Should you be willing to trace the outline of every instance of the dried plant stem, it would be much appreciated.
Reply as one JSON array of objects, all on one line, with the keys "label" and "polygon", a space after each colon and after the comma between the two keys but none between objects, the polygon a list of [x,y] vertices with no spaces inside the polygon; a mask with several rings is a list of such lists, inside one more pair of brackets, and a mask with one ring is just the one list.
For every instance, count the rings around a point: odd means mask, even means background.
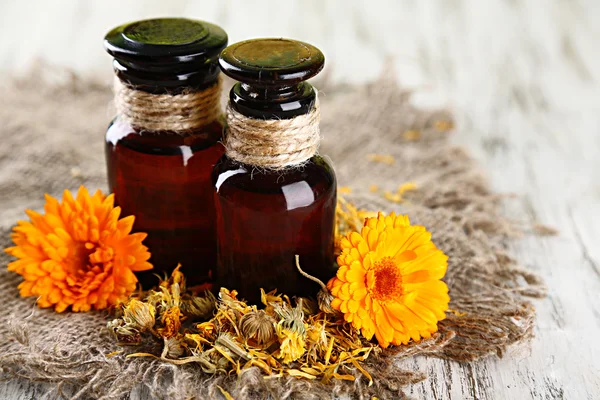
[{"label": "dried plant stem", "polygon": [[296,255],[296,265],[298,270],[301,275],[319,284],[321,288],[317,294],[317,300],[319,309],[328,314],[335,314],[339,312],[331,306],[331,301],[333,300],[333,296],[325,284],[319,279],[303,271],[300,265],[299,259],[299,255]]},{"label": "dried plant stem", "polygon": [[319,284],[322,288],[323,289],[327,290],[327,288],[325,284],[319,279],[303,271],[300,265],[299,259],[299,255],[295,255],[296,265],[297,268],[300,274],[305,277]]}]

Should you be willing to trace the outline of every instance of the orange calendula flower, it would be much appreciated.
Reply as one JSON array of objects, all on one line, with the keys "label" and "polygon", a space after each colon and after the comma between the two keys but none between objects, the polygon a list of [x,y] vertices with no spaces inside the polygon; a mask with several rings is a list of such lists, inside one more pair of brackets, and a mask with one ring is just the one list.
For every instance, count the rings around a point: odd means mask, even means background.
[{"label": "orange calendula flower", "polygon": [[93,308],[102,309],[126,300],[136,287],[137,279],[133,271],[143,271],[153,268],[148,261],[150,254],[142,242],[146,236],[145,232],[130,234],[135,217],[131,216],[119,219],[121,209],[114,206],[113,195],[106,196],[98,190],[92,197],[82,185],[75,199],[68,190],[64,191],[62,202],[46,194],[45,215],[29,210],[25,211],[32,221],[19,221],[11,236],[15,246],[4,251],[19,259],[8,264],[8,269],[21,275],[25,280],[19,286],[21,296],[36,296],[40,307],[54,307],[57,312],[62,312],[70,306],[73,311],[87,311]]},{"label": "orange calendula flower", "polygon": [[437,329],[438,321],[444,319],[449,302],[448,287],[441,279],[445,274],[447,267],[447,256],[435,246],[431,240],[431,235],[423,226],[411,226],[408,217],[393,213],[388,216],[379,213],[377,218],[367,218],[360,234],[356,232],[352,232],[342,239],[340,244],[342,251],[338,259],[339,269],[336,276],[329,281],[327,286],[334,297],[331,303],[333,308],[342,312],[345,318],[369,340],[375,335],[380,345],[385,348],[392,344],[396,345],[408,343],[412,339],[417,341],[423,338],[429,338]]}]

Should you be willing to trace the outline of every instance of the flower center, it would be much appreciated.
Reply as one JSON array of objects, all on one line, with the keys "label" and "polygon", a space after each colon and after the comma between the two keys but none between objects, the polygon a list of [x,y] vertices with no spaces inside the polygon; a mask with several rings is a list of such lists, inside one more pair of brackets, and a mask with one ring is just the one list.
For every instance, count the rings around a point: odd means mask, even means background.
[{"label": "flower center", "polygon": [[85,274],[89,268],[90,261],[89,256],[93,253],[93,249],[87,249],[84,243],[76,243],[74,250],[71,254],[70,260],[67,264],[70,268],[72,274],[77,276]]},{"label": "flower center", "polygon": [[371,290],[374,297],[381,301],[393,300],[398,298],[403,294],[402,285],[402,278],[401,273],[398,267],[390,257],[384,257],[374,265],[374,282]]}]

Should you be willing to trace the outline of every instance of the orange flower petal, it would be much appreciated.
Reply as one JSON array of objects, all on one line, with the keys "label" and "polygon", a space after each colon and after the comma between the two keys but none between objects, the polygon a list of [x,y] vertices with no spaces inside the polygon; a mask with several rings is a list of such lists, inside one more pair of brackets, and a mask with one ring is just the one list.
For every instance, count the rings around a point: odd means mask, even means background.
[{"label": "orange flower petal", "polygon": [[357,260],[345,274],[345,281],[350,282],[363,282],[365,278],[365,271],[358,261]]}]

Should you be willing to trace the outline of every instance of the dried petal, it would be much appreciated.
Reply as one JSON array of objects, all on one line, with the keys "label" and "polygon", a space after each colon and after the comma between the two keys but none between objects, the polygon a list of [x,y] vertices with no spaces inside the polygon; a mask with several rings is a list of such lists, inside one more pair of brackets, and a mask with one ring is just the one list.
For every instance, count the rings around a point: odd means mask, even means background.
[{"label": "dried petal", "polygon": [[162,319],[163,328],[159,330],[162,337],[166,338],[170,338],[178,334],[181,327],[181,323],[180,318],[183,316],[177,306],[174,306],[170,308],[163,314]]}]

